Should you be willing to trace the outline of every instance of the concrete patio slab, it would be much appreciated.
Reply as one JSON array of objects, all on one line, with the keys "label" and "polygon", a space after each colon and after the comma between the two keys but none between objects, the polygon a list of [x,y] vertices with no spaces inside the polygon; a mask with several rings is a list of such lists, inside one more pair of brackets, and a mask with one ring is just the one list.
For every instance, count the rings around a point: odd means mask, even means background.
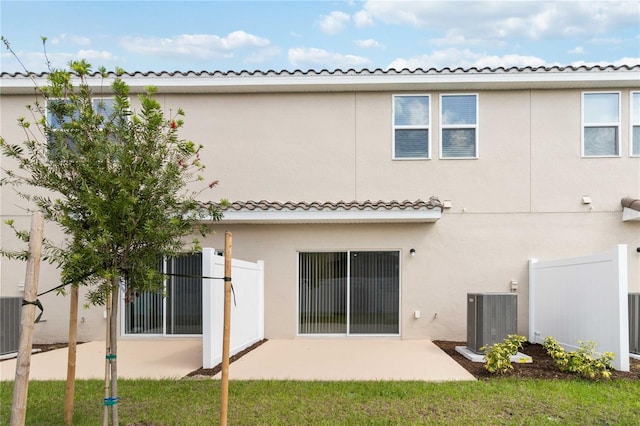
[{"label": "concrete patio slab", "polygon": [[[130,340],[124,339],[118,341],[118,374],[120,378],[150,378],[154,379],[165,378],[180,378],[202,366],[202,339],[169,339]],[[67,361],[68,353],[67,348],[33,354],[31,358],[30,380],[66,380]],[[77,345],[76,378],[81,379],[103,379],[105,368],[105,342],[95,341]],[[11,359],[0,362],[0,381],[13,381],[15,377],[16,359]]]},{"label": "concrete patio slab", "polygon": [[[442,381],[475,380],[475,378],[429,340],[374,339],[311,339],[269,340],[230,365],[230,380],[355,380]],[[179,339],[118,340],[118,367],[119,377],[124,379],[145,378],[157,379],[166,378],[181,378],[202,366],[202,339]],[[30,380],[66,380],[67,348],[33,354],[31,358]],[[98,341],[77,345],[76,375],[77,379],[100,379],[104,378],[105,343]],[[14,381],[16,360],[11,359],[0,362],[0,381]]]},{"label": "concrete patio slab", "polygon": [[444,381],[476,380],[471,374],[430,341],[425,340],[371,339],[316,339],[270,340],[230,365],[229,376],[231,380],[259,380],[263,379],[286,380],[315,380],[330,381],[351,380]]}]

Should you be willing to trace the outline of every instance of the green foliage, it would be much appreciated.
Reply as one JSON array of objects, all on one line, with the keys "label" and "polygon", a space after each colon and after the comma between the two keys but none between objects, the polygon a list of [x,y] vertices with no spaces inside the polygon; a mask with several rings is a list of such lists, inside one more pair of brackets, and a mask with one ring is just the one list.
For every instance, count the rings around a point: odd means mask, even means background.
[{"label": "green foliage", "polygon": [[553,337],[547,337],[543,343],[543,346],[558,368],[562,371],[575,373],[585,378],[593,379],[602,378],[611,378],[610,370],[613,369],[612,361],[616,355],[610,352],[605,352],[598,356],[595,351],[596,343],[590,341],[584,342],[578,340],[579,348],[571,352],[566,351]]},{"label": "green foliage", "polygon": [[510,335],[500,343],[496,343],[488,347],[484,346],[480,349],[485,352],[485,367],[490,373],[505,374],[514,369],[511,362],[511,356],[516,355],[521,348],[523,343],[527,339],[523,336],[514,334]]},{"label": "green foliage", "polygon": [[[18,118],[18,124],[24,133],[23,143],[0,139],[4,165],[14,164],[4,170],[6,176],[0,184],[13,186],[18,194],[43,213],[46,219],[60,225],[67,238],[60,244],[45,243],[46,259],[60,268],[63,283],[90,286],[90,302],[103,305],[111,277],[125,277],[130,292],[158,289],[163,281],[156,268],[158,257],[198,249],[197,238],[188,243],[188,236],[199,230],[203,235],[210,231],[210,224],[220,219],[221,213],[216,204],[198,202],[198,196],[216,184],[198,184],[203,167],[199,158],[202,146],[179,137],[178,132],[183,125],[183,110],[165,117],[161,105],[154,97],[156,88],[148,88],[139,98],[141,107],[138,112],[131,107],[129,87],[121,77],[122,69],[110,74],[103,68],[94,74],[89,63],[82,60],[70,62],[68,70],[50,69],[45,87],[36,86],[37,98],[28,108],[30,119]],[[2,251],[4,255],[23,258],[24,252]],[[14,229],[20,239],[25,240],[25,234]],[[106,76],[113,79],[110,85],[105,84]],[[10,51],[9,43],[3,38],[5,44]]]}]

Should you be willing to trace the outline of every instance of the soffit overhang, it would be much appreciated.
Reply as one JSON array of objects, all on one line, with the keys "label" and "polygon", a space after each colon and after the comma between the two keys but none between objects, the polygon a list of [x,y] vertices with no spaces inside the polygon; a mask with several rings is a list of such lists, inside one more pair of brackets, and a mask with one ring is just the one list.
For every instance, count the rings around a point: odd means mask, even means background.
[{"label": "soffit overhang", "polygon": [[626,197],[621,200],[621,204],[623,208],[623,221],[640,221],[640,199],[637,199],[629,197]]},{"label": "soffit overhang", "polygon": [[[132,93],[142,93],[147,86],[155,86],[159,93],[264,93],[347,92],[469,90],[559,89],[586,89],[637,88],[640,80],[640,65],[634,66],[552,67],[499,68],[495,69],[490,68],[409,70],[381,70],[289,71],[193,72],[140,72],[126,73],[121,77],[130,87]],[[31,76],[21,73],[2,73],[0,77],[0,94],[34,93],[34,83],[41,86],[46,84],[46,73]],[[103,82],[98,76],[89,77],[89,84],[95,87],[107,88],[115,76],[109,73]]]},{"label": "soffit overhang", "polygon": [[441,218],[443,205],[436,197],[432,197],[427,201],[379,201],[295,202],[253,201],[232,202],[225,206],[220,206],[223,214],[221,223],[230,224],[334,224],[357,223],[433,223]]}]

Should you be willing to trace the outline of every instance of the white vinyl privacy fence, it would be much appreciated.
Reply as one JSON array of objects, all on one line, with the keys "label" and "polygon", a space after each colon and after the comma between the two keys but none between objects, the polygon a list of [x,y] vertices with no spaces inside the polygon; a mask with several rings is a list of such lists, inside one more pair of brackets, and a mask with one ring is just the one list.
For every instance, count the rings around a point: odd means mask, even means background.
[{"label": "white vinyl privacy fence", "polygon": [[579,346],[578,341],[592,341],[596,343],[598,352],[609,351],[615,353],[614,366],[617,370],[629,371],[628,293],[627,270],[627,245],[618,245],[606,253],[574,258],[549,261],[530,260],[529,276],[529,341],[533,343],[542,343],[546,337],[551,336],[568,350],[574,350]]},{"label": "white vinyl privacy fence", "polygon": [[[231,309],[230,340],[230,356],[239,352],[264,338],[264,264],[261,260],[255,263],[232,259],[232,275],[233,297]],[[222,346],[224,299],[224,281],[220,279],[208,279],[204,278],[203,286],[203,368],[212,368],[222,361]],[[224,277],[224,257],[216,254],[215,249],[203,248],[203,276],[220,278]]]}]

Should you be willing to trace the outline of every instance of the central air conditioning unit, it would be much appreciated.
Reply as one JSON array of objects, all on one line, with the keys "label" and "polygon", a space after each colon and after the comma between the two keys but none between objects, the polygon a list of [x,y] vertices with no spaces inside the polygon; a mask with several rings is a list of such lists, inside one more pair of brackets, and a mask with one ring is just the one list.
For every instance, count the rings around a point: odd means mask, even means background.
[{"label": "central air conditioning unit", "polygon": [[629,334],[629,353],[640,354],[640,293],[630,293],[628,296]]},{"label": "central air conditioning unit", "polygon": [[512,293],[469,293],[467,296],[467,348],[472,351],[479,354],[484,353],[479,349],[485,346],[489,346],[503,341],[508,335],[517,333],[517,295]]},{"label": "central air conditioning unit", "polygon": [[20,297],[0,297],[0,355],[16,352],[18,351],[20,330],[22,298]]}]

